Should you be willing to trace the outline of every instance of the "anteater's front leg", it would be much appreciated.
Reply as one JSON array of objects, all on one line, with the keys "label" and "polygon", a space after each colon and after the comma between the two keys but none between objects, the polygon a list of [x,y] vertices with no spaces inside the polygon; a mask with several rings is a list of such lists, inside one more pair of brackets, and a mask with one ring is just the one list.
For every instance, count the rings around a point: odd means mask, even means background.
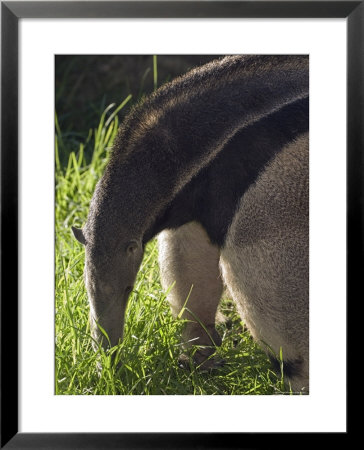
[{"label": "anteater's front leg", "polygon": [[204,346],[196,352],[194,357],[197,364],[205,362],[202,367],[207,369],[215,365],[217,361],[213,359],[206,360],[215,351],[215,347],[221,344],[221,339],[215,328],[215,319],[218,306],[222,293],[223,285],[219,268],[220,253],[218,247],[212,244],[208,236],[202,226],[195,222],[191,222],[174,230],[166,230],[159,235],[159,261],[163,288],[167,290],[174,282],[174,284],[168,296],[174,316],[178,315],[186,304],[182,317],[189,320],[184,329],[183,337],[186,348],[193,345]]}]

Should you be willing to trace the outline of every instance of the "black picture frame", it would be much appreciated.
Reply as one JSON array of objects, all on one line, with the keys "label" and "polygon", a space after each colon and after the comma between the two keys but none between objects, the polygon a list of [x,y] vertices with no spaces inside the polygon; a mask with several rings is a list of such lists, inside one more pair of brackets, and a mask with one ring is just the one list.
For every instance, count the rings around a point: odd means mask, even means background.
[{"label": "black picture frame", "polygon": [[[1,5],[1,443],[1,448],[12,449],[82,449],[193,448],[256,448],[262,445],[262,439],[269,440],[273,437],[269,434],[217,433],[176,434],[164,433],[59,433],[18,433],[18,354],[13,350],[18,348],[18,324],[8,317],[18,318],[18,125],[18,20],[24,18],[239,18],[347,18],[347,166],[347,304],[357,291],[363,270],[363,192],[364,106],[364,1],[197,1],[193,2],[137,1],[49,2],[45,1],[31,2],[3,1]],[[284,445],[289,435],[279,437],[280,445]],[[301,439],[300,444],[305,442],[308,433]],[[339,433],[345,437],[349,433]]]}]

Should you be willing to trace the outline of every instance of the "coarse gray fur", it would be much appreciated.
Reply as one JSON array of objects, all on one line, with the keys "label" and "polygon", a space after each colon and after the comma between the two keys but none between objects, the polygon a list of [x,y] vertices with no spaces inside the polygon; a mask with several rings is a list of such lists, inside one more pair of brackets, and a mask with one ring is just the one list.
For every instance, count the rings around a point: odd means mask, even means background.
[{"label": "coarse gray fur", "polygon": [[[158,232],[168,229],[160,236],[160,260],[163,286],[176,282],[170,296],[173,312],[177,314],[193,284],[189,306],[206,326],[211,337],[219,344],[219,338],[214,327],[214,318],[222,290],[221,274],[247,324],[256,338],[278,352],[281,346],[288,363],[298,368],[291,380],[295,389],[308,388],[308,167],[306,138],[298,138],[270,158],[246,191],[229,219],[230,225],[221,245],[211,241],[211,236],[191,217],[188,224],[179,219],[178,224],[168,225],[175,200],[186,187],[195,183],[211,164],[236,137],[290,105],[308,97],[308,56],[235,56],[223,58],[196,69],[166,85],[133,110],[119,130],[110,161],[94,192],[87,221],[82,230],[73,229],[76,238],[85,245],[85,281],[90,304],[90,317],[93,335],[99,341],[102,335],[95,323],[100,324],[108,333],[111,345],[116,345],[122,337],[126,303],[143,256],[145,242]],[[190,326],[186,337],[206,344],[206,333],[197,326]],[[181,201],[177,210],[181,216]]]},{"label": "coarse gray fur", "polygon": [[295,373],[291,380],[292,390],[297,391],[304,389],[307,393],[309,386],[309,307],[308,301],[309,289],[309,215],[308,167],[309,159],[308,135],[304,135],[283,149],[268,166],[256,182],[242,198],[228,233],[225,245],[221,250],[220,263],[223,277],[249,330],[257,341],[268,346],[274,355],[279,355],[282,347],[284,361],[295,369]]}]

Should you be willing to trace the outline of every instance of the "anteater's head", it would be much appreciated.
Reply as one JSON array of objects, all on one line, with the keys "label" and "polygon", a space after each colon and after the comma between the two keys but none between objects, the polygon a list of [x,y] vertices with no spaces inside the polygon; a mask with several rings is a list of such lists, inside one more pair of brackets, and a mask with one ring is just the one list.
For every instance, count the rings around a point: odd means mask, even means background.
[{"label": "anteater's head", "polygon": [[[117,345],[123,334],[124,317],[128,298],[133,288],[137,272],[141,263],[143,255],[143,246],[140,239],[128,238],[121,241],[113,239],[113,248],[105,244],[105,239],[101,236],[94,236],[85,229],[72,228],[73,233],[77,240],[85,246],[85,265],[84,276],[90,307],[90,321],[93,338],[105,348],[110,344],[112,346]],[[101,328],[107,333],[110,343],[105,337]]]}]

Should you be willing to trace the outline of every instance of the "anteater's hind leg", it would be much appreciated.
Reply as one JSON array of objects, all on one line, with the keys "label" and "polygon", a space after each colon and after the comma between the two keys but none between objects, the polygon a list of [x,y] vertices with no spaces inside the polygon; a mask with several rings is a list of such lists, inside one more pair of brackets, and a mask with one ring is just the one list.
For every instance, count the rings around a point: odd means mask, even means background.
[{"label": "anteater's hind leg", "polygon": [[204,229],[197,222],[191,222],[174,230],[167,230],[159,235],[159,260],[162,284],[165,290],[175,283],[168,296],[174,316],[178,315],[185,304],[187,309],[184,310],[182,317],[189,320],[184,329],[183,337],[186,347],[197,344],[204,347],[199,349],[195,354],[195,362],[199,364],[205,361],[203,368],[208,368],[217,363],[216,359],[205,360],[215,351],[215,346],[221,344],[221,339],[215,328],[215,319],[218,306],[222,294],[223,286],[219,268],[219,249],[211,243]]},{"label": "anteater's hind leg", "polygon": [[[283,368],[286,380],[290,382],[293,391],[306,393],[309,389],[309,168],[309,156],[308,135],[302,135],[284,148],[267,166],[255,183],[250,187],[241,200],[229,230],[225,244],[221,251],[221,265],[224,281],[227,285],[247,326],[255,339],[261,343],[273,360],[283,352]],[[276,361],[275,366],[280,368]]]}]

